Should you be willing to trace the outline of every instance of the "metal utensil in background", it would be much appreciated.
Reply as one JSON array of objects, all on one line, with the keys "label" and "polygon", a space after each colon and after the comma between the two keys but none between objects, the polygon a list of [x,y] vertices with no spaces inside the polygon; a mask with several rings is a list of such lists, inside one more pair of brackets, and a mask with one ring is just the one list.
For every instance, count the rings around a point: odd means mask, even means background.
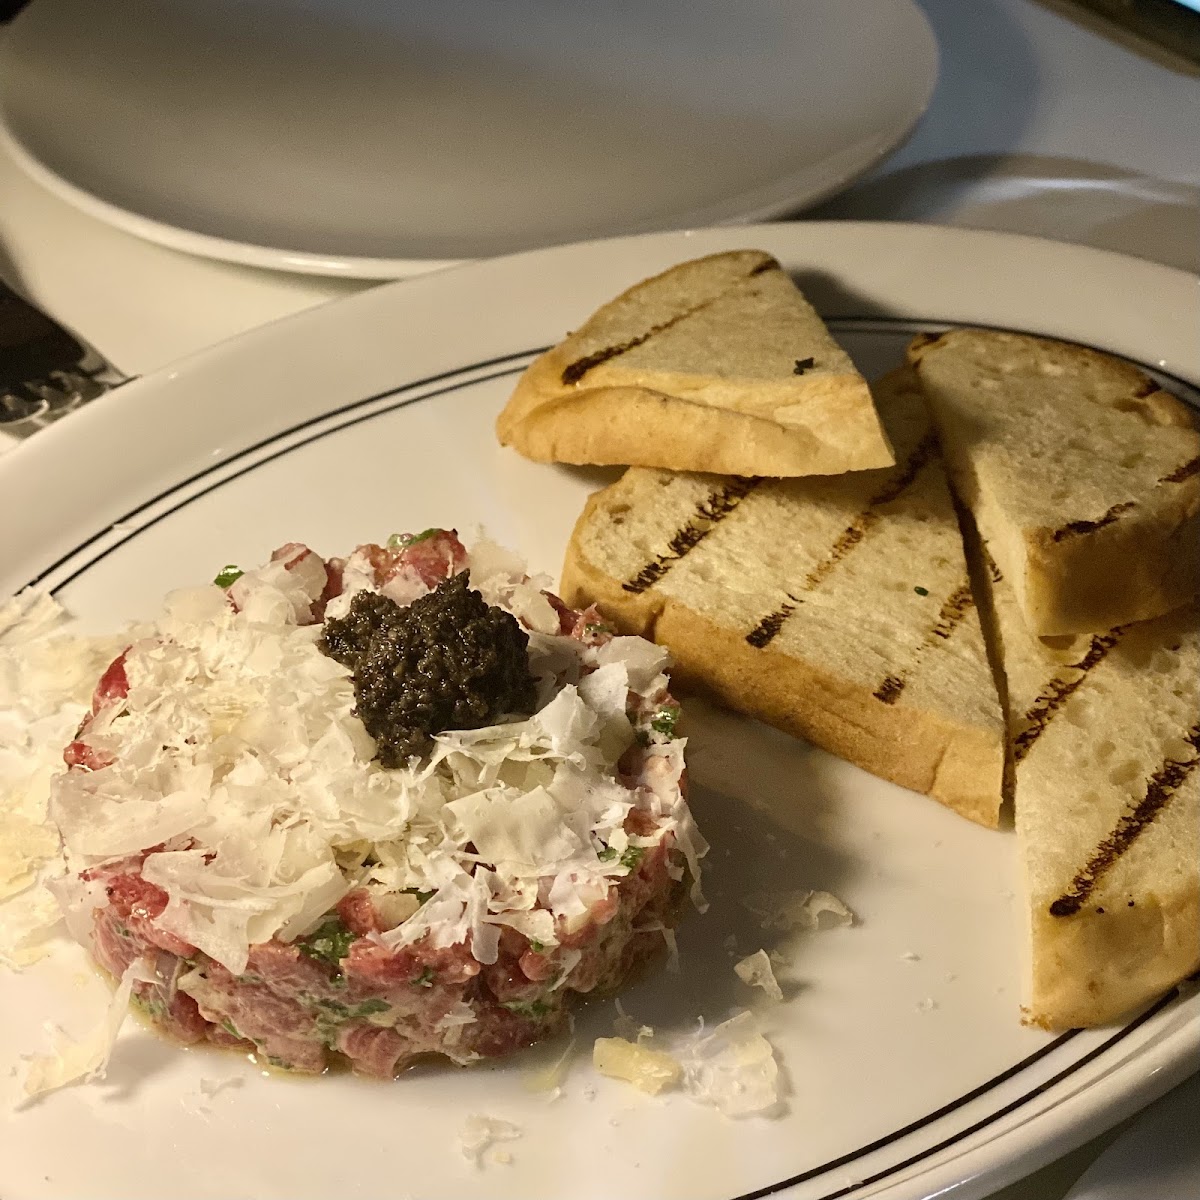
[{"label": "metal utensil in background", "polygon": [[22,439],[130,379],[90,346],[24,300],[0,280],[0,444],[6,437]]}]

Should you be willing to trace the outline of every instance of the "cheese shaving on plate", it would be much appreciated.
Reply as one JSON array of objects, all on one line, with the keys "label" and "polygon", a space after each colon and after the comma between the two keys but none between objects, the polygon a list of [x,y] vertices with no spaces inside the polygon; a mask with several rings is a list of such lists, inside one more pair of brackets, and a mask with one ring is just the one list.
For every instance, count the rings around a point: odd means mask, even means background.
[{"label": "cheese shaving on plate", "polygon": [[761,949],[755,953],[740,960],[734,965],[734,969],[739,978],[749,986],[761,988],[772,1000],[779,1001],[783,1000],[783,993],[774,973],[771,961],[766,951]]},{"label": "cheese shaving on plate", "polygon": [[616,1023],[618,1038],[598,1038],[593,1045],[593,1065],[600,1074],[625,1081],[652,1095],[679,1086],[692,1101],[716,1108],[727,1117],[774,1116],[782,1111],[783,1085],[772,1045],[759,1031],[754,1015],[746,1010],[710,1029],[703,1028],[683,1037],[655,1038],[652,1028],[640,1025],[621,1008]]},{"label": "cheese shaving on plate", "polygon": [[0,963],[13,969],[30,965],[48,952],[50,934],[62,915],[43,884],[61,872],[59,832],[49,818],[48,808],[52,777],[62,770],[62,751],[87,711],[97,677],[118,649],[116,639],[72,637],[62,632],[67,620],[64,610],[47,594],[29,588],[0,608]]},{"label": "cheese shaving on plate", "polygon": [[753,893],[743,898],[743,906],[760,918],[760,924],[763,929],[790,931],[797,929],[813,931],[852,926],[855,922],[855,915],[846,904],[830,892],[821,890],[798,890],[790,891]]},{"label": "cheese shaving on plate", "polygon": [[[520,1127],[508,1121],[479,1114],[470,1114],[465,1122],[458,1136],[461,1153],[478,1167],[484,1166],[486,1152],[497,1143],[507,1142],[519,1139],[523,1135]],[[505,1164],[511,1159],[506,1152],[498,1152],[492,1156],[493,1160]]]},{"label": "cheese shaving on plate", "polygon": [[685,1090],[696,1101],[716,1107],[725,1116],[739,1118],[754,1115],[773,1115],[778,1109],[782,1094],[782,1087],[774,1051],[767,1039],[758,1032],[753,1015],[743,1012],[708,1031],[700,1030],[679,1054]]},{"label": "cheese shaving on plate", "polygon": [[31,1099],[74,1082],[103,1078],[119,1031],[127,1015],[133,983],[144,976],[146,970],[140,962],[135,962],[122,975],[102,1021],[77,1042],[55,1026],[48,1024],[46,1028],[52,1042],[52,1051],[49,1055],[28,1057],[23,1085],[26,1096]]}]

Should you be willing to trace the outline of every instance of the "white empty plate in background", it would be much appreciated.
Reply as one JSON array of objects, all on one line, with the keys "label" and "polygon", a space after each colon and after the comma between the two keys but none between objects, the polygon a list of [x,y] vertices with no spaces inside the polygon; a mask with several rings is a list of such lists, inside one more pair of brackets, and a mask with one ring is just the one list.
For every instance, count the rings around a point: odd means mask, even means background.
[{"label": "white empty plate in background", "polygon": [[0,130],[20,165],[53,191],[105,221],[179,250],[265,267],[379,278],[415,273],[451,261],[618,233],[746,221],[779,215],[838,191],[902,141],[925,109],[937,75],[936,39],[913,0],[663,0],[650,6],[631,0],[450,0],[424,5],[371,0],[171,0],[36,0],[11,23],[0,60]]}]

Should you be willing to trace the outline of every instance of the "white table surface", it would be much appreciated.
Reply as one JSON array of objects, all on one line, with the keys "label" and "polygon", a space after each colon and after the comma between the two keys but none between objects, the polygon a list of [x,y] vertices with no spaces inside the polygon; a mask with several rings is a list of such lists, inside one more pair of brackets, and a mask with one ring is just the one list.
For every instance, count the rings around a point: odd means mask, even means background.
[{"label": "white table surface", "polygon": [[[1138,255],[1200,273],[1200,76],[1177,71],[1085,28],[1030,0],[921,0],[941,46],[941,76],[930,110],[906,145],[850,190],[807,214],[827,218],[916,220],[1040,234]],[[28,179],[0,152],[0,277],[83,336],[127,374],[144,374],[242,331],[369,286],[355,281],[276,274],[194,258],[138,240],[78,212]],[[994,1200],[1060,1200],[1112,1135],[1105,1136],[996,1196]]]}]

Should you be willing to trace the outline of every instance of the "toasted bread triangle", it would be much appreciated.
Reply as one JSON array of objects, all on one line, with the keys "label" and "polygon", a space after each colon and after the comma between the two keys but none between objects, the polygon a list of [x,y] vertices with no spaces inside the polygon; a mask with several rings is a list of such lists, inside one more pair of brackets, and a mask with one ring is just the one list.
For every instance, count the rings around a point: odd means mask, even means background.
[{"label": "toasted bread triangle", "polygon": [[1148,620],[1187,603],[1200,592],[1200,438],[1189,410],[1131,364],[1080,346],[1003,331],[965,329],[915,340],[909,351],[935,419],[959,497],[972,512],[990,552],[1011,585],[1032,630],[1044,636],[1099,632],[1133,621]]},{"label": "toasted bread triangle", "polygon": [[1024,1019],[1050,1030],[1092,1026],[1118,1020],[1200,968],[1200,608],[1193,604],[1156,619],[1097,634],[1041,639],[1029,630],[1012,587],[994,562],[985,573],[989,595],[980,607],[1003,664],[1013,763],[1015,816],[1029,925],[1029,956]]},{"label": "toasted bread triangle", "polygon": [[758,251],[736,251],[684,263],[633,287],[597,311],[581,328],[530,364],[496,423],[500,441],[539,461],[655,466],[729,474],[772,476],[827,474],[889,465],[894,461],[866,383],[787,274],[772,257]]}]

